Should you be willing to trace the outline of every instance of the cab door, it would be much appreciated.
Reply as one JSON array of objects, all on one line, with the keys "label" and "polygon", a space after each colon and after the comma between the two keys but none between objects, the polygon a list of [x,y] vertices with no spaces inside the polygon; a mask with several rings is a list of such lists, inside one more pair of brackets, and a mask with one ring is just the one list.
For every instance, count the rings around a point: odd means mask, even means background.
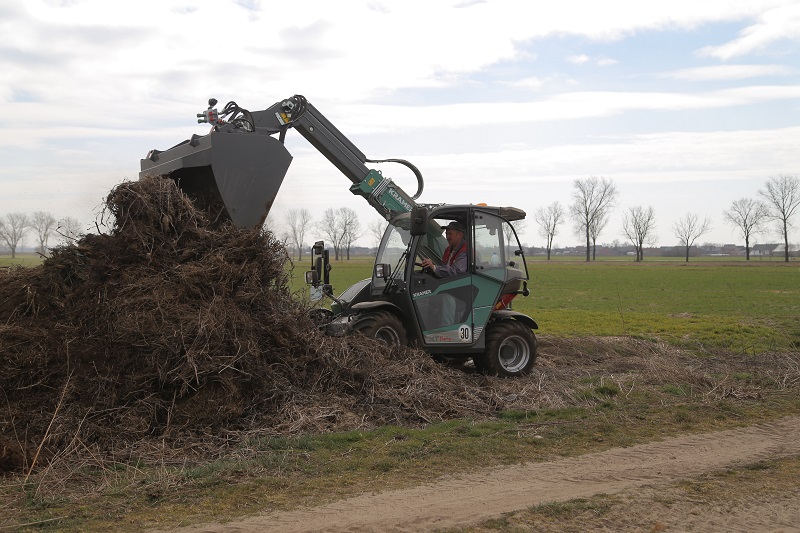
[{"label": "cab door", "polygon": [[520,248],[509,222],[496,214],[476,209],[473,214],[473,289],[475,294],[472,312],[474,337],[479,338],[502,294],[517,290],[521,280],[528,279],[524,272],[515,266],[514,251]]},{"label": "cab door", "polygon": [[420,238],[416,248],[414,262],[418,263],[427,258],[432,259],[436,264],[440,264],[447,244],[443,229],[451,220],[457,220],[466,227],[465,235],[468,263],[466,272],[443,278],[438,278],[421,270],[420,266],[415,266],[411,276],[410,290],[413,307],[422,331],[423,342],[427,345],[445,345],[470,344],[474,343],[472,317],[472,275],[471,226],[468,222],[468,211],[462,210],[457,212],[439,213],[432,219],[428,233]]}]

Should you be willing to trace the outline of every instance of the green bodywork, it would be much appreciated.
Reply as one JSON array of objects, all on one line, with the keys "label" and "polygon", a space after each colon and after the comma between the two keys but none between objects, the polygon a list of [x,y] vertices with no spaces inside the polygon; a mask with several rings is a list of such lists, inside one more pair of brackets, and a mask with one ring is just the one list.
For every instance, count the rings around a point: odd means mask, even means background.
[{"label": "green bodywork", "polygon": [[366,198],[373,207],[386,218],[396,214],[410,212],[414,205],[414,201],[401,189],[395,186],[391,179],[384,177],[379,171],[372,169],[361,182],[353,184],[349,190],[354,194]]}]

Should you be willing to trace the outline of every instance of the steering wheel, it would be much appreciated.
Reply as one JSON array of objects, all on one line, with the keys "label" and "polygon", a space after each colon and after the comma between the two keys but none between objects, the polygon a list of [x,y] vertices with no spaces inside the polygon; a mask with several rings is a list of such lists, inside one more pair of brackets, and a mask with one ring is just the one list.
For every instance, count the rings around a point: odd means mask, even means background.
[{"label": "steering wheel", "polygon": [[431,277],[436,277],[435,271],[432,269],[428,267],[424,267],[421,262],[415,262],[414,265],[422,268],[419,272],[418,270],[419,273],[423,273],[433,276]]}]

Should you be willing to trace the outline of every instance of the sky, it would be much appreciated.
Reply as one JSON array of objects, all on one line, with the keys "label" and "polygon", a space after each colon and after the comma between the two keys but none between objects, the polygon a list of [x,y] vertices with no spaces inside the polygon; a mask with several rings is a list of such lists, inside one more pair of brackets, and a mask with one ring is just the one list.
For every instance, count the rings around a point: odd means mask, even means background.
[{"label": "sky", "polygon": [[[5,0],[0,3],[0,158],[0,213],[45,211],[78,219],[87,231],[94,231],[106,195],[117,183],[138,179],[140,160],[153,148],[164,150],[209,128],[195,121],[211,97],[257,111],[295,94],[302,94],[371,159],[403,158],[418,166],[424,177],[423,203],[481,203],[516,206],[529,214],[520,238],[526,245],[543,246],[533,216],[536,209],[558,201],[566,208],[572,201],[575,180],[595,176],[612,180],[619,192],[615,210],[597,243],[624,242],[622,214],[633,206],[654,207],[656,245],[677,245],[672,225],[689,212],[710,219],[712,229],[699,242],[744,244],[736,229],[724,223],[722,213],[740,198],[756,198],[769,177],[800,172],[800,0],[561,0],[555,3],[530,0],[292,0],[171,0],[124,2],[101,0]],[[294,131],[285,140],[294,159],[271,212],[270,224],[279,229],[288,209],[307,208],[318,221],[327,207],[357,209],[363,229],[381,220],[369,205],[349,192],[350,181]],[[400,165],[373,165],[413,195],[417,180]],[[580,244],[571,222],[564,222],[554,242],[562,246]],[[775,231],[758,237],[757,242],[781,242]],[[799,220],[789,240],[800,243]],[[358,243],[371,246],[373,239],[366,234]]]}]

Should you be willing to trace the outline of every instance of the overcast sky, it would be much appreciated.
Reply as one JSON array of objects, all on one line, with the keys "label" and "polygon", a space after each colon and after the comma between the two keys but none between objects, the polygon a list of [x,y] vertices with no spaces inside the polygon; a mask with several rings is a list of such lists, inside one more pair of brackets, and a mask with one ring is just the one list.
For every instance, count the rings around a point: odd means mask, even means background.
[{"label": "overcast sky", "polygon": [[[5,0],[0,3],[0,140],[0,213],[43,211],[77,218],[91,229],[107,192],[120,181],[138,179],[139,161],[151,148],[165,149],[209,128],[195,122],[210,96],[255,111],[295,94],[303,94],[371,159],[404,158],[415,164],[425,176],[424,203],[486,203],[522,207],[530,216],[522,241],[542,246],[532,218],[535,209],[557,201],[569,205],[575,179],[596,176],[612,179],[620,192],[617,210],[598,242],[622,241],[621,212],[634,205],[655,208],[658,245],[677,244],[671,228],[687,212],[710,217],[713,229],[701,242],[742,243],[742,239],[722,220],[722,212],[741,197],[755,198],[769,176],[800,173],[800,2],[796,0],[613,0],[537,1],[529,0],[213,1]],[[288,209],[306,207],[318,219],[326,207],[356,207],[364,227],[379,218],[365,201],[349,193],[350,182],[294,131],[286,140],[294,159],[273,210],[277,223]],[[403,166],[376,166],[412,195],[417,182]],[[555,241],[561,245],[578,244],[571,224],[564,225]],[[758,242],[779,242],[775,233],[758,238]],[[800,242],[800,229],[789,238]]]}]

